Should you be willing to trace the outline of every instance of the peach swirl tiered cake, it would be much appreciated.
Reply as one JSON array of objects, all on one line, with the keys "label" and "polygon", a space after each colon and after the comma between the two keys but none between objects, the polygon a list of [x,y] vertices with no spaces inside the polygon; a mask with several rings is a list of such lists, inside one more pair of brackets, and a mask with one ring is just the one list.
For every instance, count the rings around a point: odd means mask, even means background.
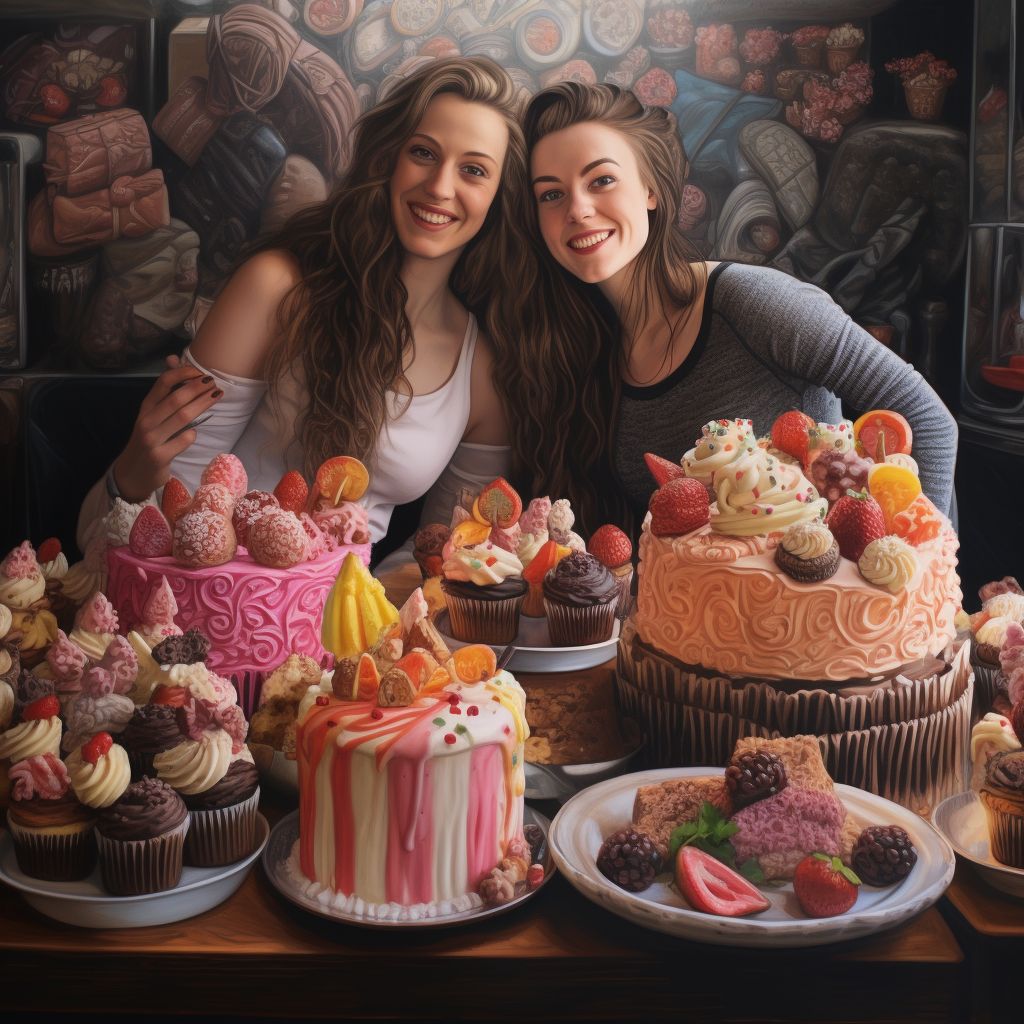
[{"label": "peach swirl tiered cake", "polygon": [[659,484],[641,535],[637,606],[619,647],[618,684],[625,709],[647,725],[654,757],[662,764],[725,764],[738,737],[817,734],[831,776],[920,810],[965,787],[973,680],[966,650],[953,647],[961,595],[956,568],[957,538],[948,522],[921,492],[905,420],[887,411],[877,411],[855,424],[815,424],[801,413],[787,413],[773,426],[771,437],[757,441],[750,420],[714,420],[678,466],[649,457]]}]

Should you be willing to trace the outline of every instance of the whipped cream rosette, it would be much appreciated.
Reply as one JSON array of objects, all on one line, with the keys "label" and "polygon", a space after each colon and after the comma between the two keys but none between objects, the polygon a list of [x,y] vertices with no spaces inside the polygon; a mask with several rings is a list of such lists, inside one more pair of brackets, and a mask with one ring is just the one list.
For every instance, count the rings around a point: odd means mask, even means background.
[{"label": "whipped cream rosette", "polygon": [[716,474],[735,459],[741,451],[752,449],[758,445],[753,435],[753,421],[746,419],[727,420],[723,419],[711,421],[702,427],[702,437],[695,446],[684,454],[681,464],[687,476],[699,480],[708,489],[710,497],[714,498],[714,485]]},{"label": "whipped cream rosette", "polygon": [[785,530],[798,523],[824,519],[828,511],[828,501],[819,497],[817,491],[797,467],[782,464],[754,443],[753,447],[743,447],[738,456],[717,471],[714,480],[716,500],[711,509],[710,520],[713,533],[731,536],[751,536]]},{"label": "whipped cream rosette", "polygon": [[76,616],[74,629],[68,636],[69,640],[80,648],[91,661],[99,661],[118,632],[118,618],[108,599],[98,590],[79,610]]}]

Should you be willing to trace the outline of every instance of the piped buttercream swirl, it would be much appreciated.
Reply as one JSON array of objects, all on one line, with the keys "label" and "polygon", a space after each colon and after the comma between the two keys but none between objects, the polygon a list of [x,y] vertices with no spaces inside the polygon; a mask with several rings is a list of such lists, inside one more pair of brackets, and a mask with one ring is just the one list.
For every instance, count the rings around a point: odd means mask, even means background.
[{"label": "piped buttercream swirl", "polygon": [[827,554],[835,541],[830,530],[820,520],[811,520],[795,524],[786,531],[780,541],[780,546],[791,555],[802,560],[810,560]]},{"label": "piped buttercream swirl", "polygon": [[885,586],[893,593],[897,593],[910,582],[918,568],[918,561],[913,549],[902,539],[892,534],[871,541],[865,548],[858,562],[858,567],[863,577],[869,582],[879,586]]},{"label": "piped buttercream swirl", "polygon": [[206,730],[199,741],[187,740],[154,756],[154,767],[159,778],[169,784],[178,792],[189,795],[205,791],[221,780],[225,775],[232,760],[232,740],[229,734],[222,729]]},{"label": "piped buttercream swirl", "polygon": [[470,582],[480,586],[499,583],[512,576],[522,575],[523,565],[516,555],[486,541],[485,543],[457,549],[442,565],[443,574],[447,579]]},{"label": "piped buttercream swirl", "polygon": [[131,773],[127,753],[124,748],[114,743],[106,753],[99,756],[94,765],[83,758],[80,748],[69,753],[65,761],[73,789],[81,802],[96,809],[111,805],[122,795],[131,783]]}]

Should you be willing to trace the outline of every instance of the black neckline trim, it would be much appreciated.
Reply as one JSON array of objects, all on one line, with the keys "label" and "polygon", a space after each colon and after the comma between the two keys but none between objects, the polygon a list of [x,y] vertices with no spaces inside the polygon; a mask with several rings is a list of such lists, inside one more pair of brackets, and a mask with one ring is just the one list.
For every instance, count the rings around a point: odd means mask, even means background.
[{"label": "black neckline trim", "polygon": [[723,269],[731,264],[727,262],[722,262],[710,272],[705,289],[701,322],[698,334],[690,351],[680,365],[662,380],[650,385],[639,386],[621,382],[621,395],[638,401],[652,400],[662,396],[675,387],[691,372],[704,353],[710,333],[714,306],[713,299],[715,282]]}]

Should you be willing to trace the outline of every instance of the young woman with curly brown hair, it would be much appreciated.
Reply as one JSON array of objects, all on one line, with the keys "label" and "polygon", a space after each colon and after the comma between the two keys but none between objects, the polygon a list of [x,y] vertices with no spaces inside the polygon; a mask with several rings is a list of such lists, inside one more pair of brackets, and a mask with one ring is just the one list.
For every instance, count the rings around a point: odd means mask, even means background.
[{"label": "young woman with curly brown hair", "polygon": [[[287,469],[299,469],[310,481],[322,461],[339,453],[359,457],[370,469],[370,489],[364,497],[372,540],[383,537],[394,507],[426,493],[451,460],[449,490],[473,479],[483,483],[506,470],[505,417],[492,383],[492,343],[504,348],[518,343],[517,296],[504,282],[519,279],[531,260],[520,228],[525,194],[525,150],[517,115],[517,90],[502,68],[485,58],[441,60],[401,84],[356,123],[352,161],[340,188],[324,202],[298,213],[278,232],[264,239],[231,276],[182,360],[173,358],[144,401],[130,441],[111,467],[107,487],[94,487],[80,517],[80,545],[89,523],[106,512],[107,492],[140,502],[175,475],[193,492],[205,463],[215,454],[233,451],[245,465],[251,487],[271,491]],[[188,425],[210,413],[197,431]]]}]

